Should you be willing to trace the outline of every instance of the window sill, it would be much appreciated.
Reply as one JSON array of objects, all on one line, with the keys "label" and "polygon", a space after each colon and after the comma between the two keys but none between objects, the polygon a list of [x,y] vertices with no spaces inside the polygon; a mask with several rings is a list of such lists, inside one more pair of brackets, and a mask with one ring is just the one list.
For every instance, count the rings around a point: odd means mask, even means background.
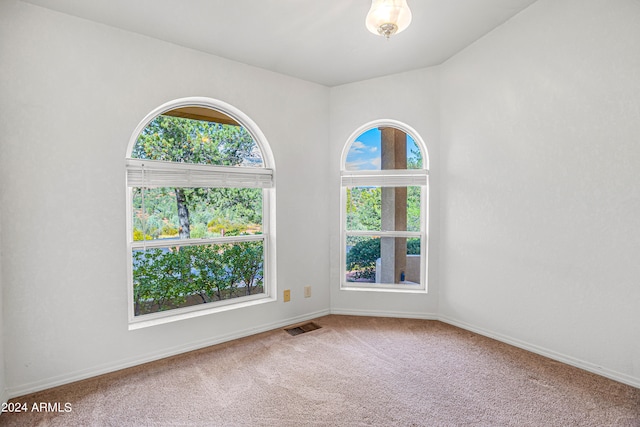
[{"label": "window sill", "polygon": [[413,285],[405,284],[388,285],[384,284],[375,284],[369,283],[361,285],[356,285],[352,283],[342,283],[340,289],[343,291],[364,291],[385,292],[398,293],[421,294],[428,294],[427,288],[417,284]]},{"label": "window sill", "polygon": [[183,320],[227,311],[239,309],[277,301],[276,298],[265,295],[262,295],[257,298],[240,302],[236,302],[232,300],[228,303],[223,305],[219,304],[211,303],[216,305],[208,306],[210,304],[193,306],[174,310],[138,316],[129,321],[128,328],[130,331]]}]

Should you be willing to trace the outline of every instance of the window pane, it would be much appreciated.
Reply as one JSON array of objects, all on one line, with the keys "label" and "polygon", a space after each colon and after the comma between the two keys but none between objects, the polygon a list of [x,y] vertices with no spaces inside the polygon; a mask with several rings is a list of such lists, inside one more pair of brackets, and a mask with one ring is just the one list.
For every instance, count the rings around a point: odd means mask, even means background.
[{"label": "window pane", "polygon": [[351,144],[346,161],[346,170],[350,171],[363,170],[413,169],[422,169],[422,154],[412,137],[395,128],[373,128],[363,133]]},{"label": "window pane", "polygon": [[158,248],[152,248],[145,250],[133,250],[134,311],[136,316],[167,310],[263,293],[263,240],[223,244]]},{"label": "window pane", "polygon": [[346,192],[346,209],[347,231],[420,231],[421,205],[421,187],[412,186],[410,187],[347,187]]},{"label": "window pane", "polygon": [[262,190],[258,188],[155,188],[149,189],[133,188],[133,241],[143,240],[199,238],[207,238],[262,233]]},{"label": "window pane", "polygon": [[[210,109],[200,108],[200,114],[183,112],[184,108],[171,111],[155,118],[141,133],[132,151],[132,158],[222,166],[264,167],[261,151],[249,132],[230,117],[220,112]],[[188,117],[197,117],[200,119],[176,117],[171,114],[181,114]]]},{"label": "window pane", "polygon": [[408,238],[347,236],[346,259],[346,281],[348,282],[419,285],[421,276],[420,247],[420,238]]}]

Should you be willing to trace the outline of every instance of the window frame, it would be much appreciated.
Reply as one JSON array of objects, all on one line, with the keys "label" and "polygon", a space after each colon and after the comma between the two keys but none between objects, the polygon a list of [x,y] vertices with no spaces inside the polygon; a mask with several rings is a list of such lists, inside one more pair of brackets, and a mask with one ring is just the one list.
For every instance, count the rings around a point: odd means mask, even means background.
[{"label": "window frame", "polygon": [[[131,136],[125,158],[126,214],[128,328],[131,330],[264,303],[277,301],[276,276],[275,235],[275,162],[267,140],[258,126],[245,114],[236,108],[222,101],[204,97],[188,97],[167,102],[150,112],[137,126]],[[193,238],[186,240],[151,240],[133,241],[133,188],[140,186],[139,176],[131,171],[146,163],[153,169],[163,173],[174,171],[209,175],[221,183],[229,178],[241,182],[255,178],[255,185],[240,188],[262,187],[262,234],[239,236],[225,236],[209,238]],[[188,246],[245,242],[248,241],[263,241],[263,293],[179,308],[135,316],[134,307],[133,276],[133,250],[139,248],[161,248],[181,245]],[[154,160],[145,160],[131,157],[133,150],[142,131],[157,117],[165,113],[183,107],[202,107],[220,112],[230,117],[247,130],[261,151],[263,167],[246,167],[192,164]],[[219,186],[207,185],[192,185],[193,188],[207,186],[216,188],[228,186],[223,183]],[[264,183],[270,176],[270,186]]]},{"label": "window frame", "polygon": [[[400,121],[389,119],[380,119],[363,124],[351,134],[343,148],[341,157],[340,180],[340,290],[351,291],[371,291],[413,293],[428,293],[428,251],[429,201],[429,160],[427,147],[420,135],[411,127]],[[347,236],[420,238],[420,285],[357,282],[347,282],[346,277],[346,244]],[[380,230],[366,231],[347,231],[347,187],[363,186],[400,187],[419,186],[421,190],[420,209],[420,231],[384,231]],[[402,131],[412,138],[421,153],[423,161],[422,169],[390,170],[346,170],[347,158],[353,144],[361,134],[374,128],[391,127]]]}]

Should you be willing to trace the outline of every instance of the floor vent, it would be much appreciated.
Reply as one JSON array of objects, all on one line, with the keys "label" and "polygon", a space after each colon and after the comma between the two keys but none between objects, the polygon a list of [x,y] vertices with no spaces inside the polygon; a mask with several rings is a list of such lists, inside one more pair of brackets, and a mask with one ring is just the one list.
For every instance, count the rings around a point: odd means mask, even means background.
[{"label": "floor vent", "polygon": [[312,322],[310,322],[295,327],[289,328],[285,328],[285,331],[289,333],[290,335],[295,336],[321,328],[322,327]]}]

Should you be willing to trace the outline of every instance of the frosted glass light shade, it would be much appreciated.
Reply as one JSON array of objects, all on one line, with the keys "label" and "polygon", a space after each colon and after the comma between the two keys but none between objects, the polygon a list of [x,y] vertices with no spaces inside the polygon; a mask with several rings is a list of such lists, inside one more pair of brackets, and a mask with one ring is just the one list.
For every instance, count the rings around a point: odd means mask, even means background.
[{"label": "frosted glass light shade", "polygon": [[381,35],[387,38],[394,34],[398,34],[407,28],[411,22],[412,16],[411,12],[407,4],[406,0],[372,0],[372,5],[366,17],[366,26],[368,30],[375,34]]}]

